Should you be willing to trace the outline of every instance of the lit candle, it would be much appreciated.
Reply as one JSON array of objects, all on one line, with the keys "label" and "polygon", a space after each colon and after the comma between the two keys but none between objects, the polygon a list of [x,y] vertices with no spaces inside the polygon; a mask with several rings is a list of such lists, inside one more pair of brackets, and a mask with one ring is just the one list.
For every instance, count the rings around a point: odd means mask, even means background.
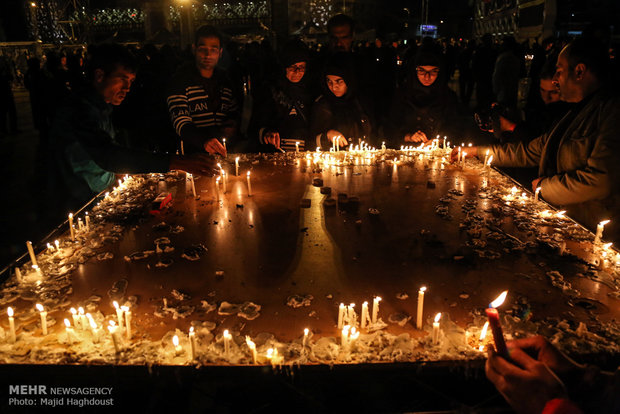
[{"label": "lit candle", "polygon": [[256,364],[257,364],[257,355],[256,346],[254,342],[252,341],[250,337],[246,335],[245,340],[246,338],[246,343],[249,349],[250,349],[252,353],[253,363]]},{"label": "lit candle", "polygon": [[123,312],[119,305],[117,301],[113,301],[113,305],[116,311],[118,323],[119,328],[122,328],[123,324]]},{"label": "lit candle", "polygon": [[493,159],[493,155],[491,155],[488,160],[486,166],[488,166],[486,167],[490,169]]},{"label": "lit candle", "polygon": [[227,190],[227,177],[226,173],[222,171],[222,175],[223,189],[223,193],[226,194]]},{"label": "lit candle", "polygon": [[488,150],[487,148],[485,155],[484,162],[484,166],[488,165],[487,164],[490,152],[489,148]]},{"label": "lit candle", "polygon": [[302,342],[302,346],[305,348],[306,347],[309,333],[309,329],[307,328],[304,329],[304,334]]},{"label": "lit candle", "polygon": [[344,322],[345,315],[346,309],[344,304],[342,302],[339,306],[338,323],[338,328],[339,330],[342,329]]},{"label": "lit candle", "polygon": [[78,328],[79,326],[79,321],[76,309],[72,307],[71,309],[70,307],[70,312],[72,315],[73,322],[75,327]]},{"label": "lit candle", "polygon": [[90,314],[87,314],[87,318],[88,318],[94,343],[98,343],[99,341],[99,330],[96,323]]},{"label": "lit candle", "polygon": [[132,336],[131,324],[132,318],[132,314],[129,307],[125,306],[122,306],[121,309],[123,312],[125,316],[125,320],[126,336],[127,340],[130,340]]},{"label": "lit candle", "polygon": [[341,335],[341,347],[346,350],[347,346],[347,341],[350,329],[351,328],[350,325],[346,325],[342,328]]},{"label": "lit candle", "polygon": [[467,156],[467,152],[462,151],[464,152],[462,152],[462,157],[461,159],[463,164],[464,164],[466,156]]},{"label": "lit candle", "polygon": [[383,141],[381,147],[381,149],[384,153],[386,150],[386,148],[385,141]]},{"label": "lit candle", "polygon": [[353,327],[350,332],[350,334],[348,340],[347,347],[351,350],[355,348],[356,341],[359,337],[360,336],[360,332],[355,329],[355,327]]},{"label": "lit candle", "polygon": [[366,301],[362,303],[361,322],[361,329],[365,329],[369,320],[368,307],[368,302]]},{"label": "lit candle", "polygon": [[71,213],[69,213],[68,220],[69,218],[69,223],[70,233],[72,241],[76,240],[75,239],[75,231],[73,225],[73,214]]},{"label": "lit candle", "polygon": [[175,356],[179,356],[182,352],[183,350],[181,346],[179,344],[179,339],[177,335],[174,335],[172,339],[173,344],[175,352]]},{"label": "lit candle", "polygon": [[57,252],[58,250],[59,252],[59,247],[60,245],[59,240],[55,240],[54,244],[55,244]]},{"label": "lit candle", "polygon": [[43,335],[47,335],[47,323],[46,319],[47,313],[41,304],[36,304],[36,308],[40,313],[42,332]]},{"label": "lit candle", "polygon": [[32,267],[35,272],[36,272],[39,277],[42,277],[43,275],[41,270],[38,265],[33,265]]},{"label": "lit candle", "polygon": [[64,323],[66,327],[67,338],[69,343],[74,343],[76,338],[74,329],[72,328],[71,327],[70,321],[66,318],[64,319]]},{"label": "lit candle", "polygon": [[601,221],[597,226],[597,229],[594,241],[595,244],[601,243],[600,242],[602,238],[605,225],[609,223],[611,221],[609,220],[603,220],[605,221]]},{"label": "lit candle", "polygon": [[228,356],[230,351],[230,344],[229,342],[232,337],[228,330],[224,330],[223,334],[224,342],[225,355]]},{"label": "lit candle", "polygon": [[504,357],[504,358],[508,358],[508,354],[499,318],[499,314],[496,308],[501,305],[504,301],[507,295],[508,291],[504,291],[493,301],[485,311],[487,315],[489,324],[491,328],[497,353]]},{"label": "lit candle", "polygon": [[117,335],[117,332],[118,328],[115,323],[114,321],[109,321],[109,324],[108,329],[110,334],[112,338],[114,348],[117,355],[120,351]]},{"label": "lit candle", "polygon": [[236,171],[235,175],[238,176],[239,176],[239,161],[240,157],[236,157],[235,160],[235,171]]},{"label": "lit candle", "polygon": [[251,182],[250,175],[250,171],[247,171],[247,179],[248,193],[248,197],[251,197],[252,195]]},{"label": "lit candle", "polygon": [[38,265],[36,258],[36,256],[33,249],[32,243],[29,241],[27,241],[26,244],[27,244],[27,248],[29,253],[32,264],[33,265]]},{"label": "lit candle", "polygon": [[432,344],[437,345],[439,344],[439,335],[440,331],[439,328],[440,326],[439,321],[441,317],[441,313],[437,313],[434,319],[433,325],[432,336]]},{"label": "lit candle", "polygon": [[14,319],[14,312],[12,308],[8,307],[7,311],[9,323],[10,333],[10,338],[12,343],[16,343],[16,335]]},{"label": "lit candle", "polygon": [[227,152],[226,143],[226,138],[223,138],[223,145],[225,149],[225,152]]},{"label": "lit candle", "polygon": [[479,339],[479,351],[484,351],[484,344],[483,342],[486,337],[487,331],[489,326],[489,322],[487,321],[486,321],[482,328],[481,333]]},{"label": "lit candle", "polygon": [[78,218],[78,228],[80,232],[84,230],[84,226],[83,222],[81,218]]},{"label": "lit candle", "polygon": [[54,247],[49,243],[46,244],[48,252],[52,252],[54,251]]},{"label": "lit candle", "polygon": [[539,194],[541,190],[541,187],[537,187],[535,191],[535,201],[539,201]]},{"label": "lit candle", "polygon": [[418,295],[417,312],[417,316],[416,325],[417,329],[422,329],[423,323],[423,316],[424,296],[426,288],[427,287],[421,287],[419,290]]},{"label": "lit candle", "polygon": [[79,307],[78,310],[79,319],[80,323],[78,326],[76,323],[76,328],[81,328],[82,330],[86,330],[87,328],[87,322],[84,309],[83,307]]},{"label": "lit candle", "polygon": [[189,331],[190,346],[191,354],[191,360],[195,360],[196,358],[196,340],[195,336],[194,327],[192,326]]},{"label": "lit candle", "polygon": [[85,219],[86,231],[90,231],[90,217],[87,211],[85,214]]},{"label": "lit candle", "polygon": [[221,176],[218,176],[216,179],[215,185],[217,197],[218,202],[220,199],[220,195],[219,184]]},{"label": "lit candle", "polygon": [[299,146],[300,142],[298,140],[295,144],[296,148],[296,153],[300,152],[299,151]]},{"label": "lit candle", "polygon": [[458,147],[458,155],[457,160],[460,164],[461,160],[462,152],[461,147]]},{"label": "lit candle", "polygon": [[376,296],[373,300],[372,319],[372,323],[374,324],[377,322],[379,309],[379,302],[381,301],[381,297]]}]

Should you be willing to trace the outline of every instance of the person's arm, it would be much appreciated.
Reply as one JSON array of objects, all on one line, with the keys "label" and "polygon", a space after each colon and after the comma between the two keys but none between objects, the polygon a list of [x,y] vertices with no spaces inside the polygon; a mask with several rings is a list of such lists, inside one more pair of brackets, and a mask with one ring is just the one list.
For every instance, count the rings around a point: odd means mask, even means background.
[{"label": "person's arm", "polygon": [[[542,197],[552,204],[561,205],[581,203],[591,200],[603,199],[609,196],[620,178],[620,108],[610,108],[610,111],[602,111],[598,116],[602,120],[592,149],[586,159],[582,168],[572,170],[543,179],[540,183]],[[576,152],[574,156],[580,156]]]},{"label": "person's arm", "polygon": [[539,166],[542,152],[545,143],[547,139],[547,135],[542,135],[528,143],[519,142],[517,143],[508,143],[503,145],[477,146],[477,155],[482,157],[486,156],[486,151],[489,150],[489,156],[493,155],[493,165],[503,167],[535,167]]}]

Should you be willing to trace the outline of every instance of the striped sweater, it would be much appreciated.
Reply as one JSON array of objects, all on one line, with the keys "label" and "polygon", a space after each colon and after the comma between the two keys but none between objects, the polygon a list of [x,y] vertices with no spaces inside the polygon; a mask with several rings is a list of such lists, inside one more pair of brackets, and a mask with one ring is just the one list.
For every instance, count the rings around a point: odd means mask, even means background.
[{"label": "striped sweater", "polygon": [[189,124],[201,129],[205,129],[205,139],[223,136],[220,127],[233,126],[237,123],[239,108],[233,93],[232,85],[226,76],[221,70],[217,69],[212,77],[208,79],[201,77],[195,66],[191,65],[180,69],[171,81],[168,92],[167,102],[168,108],[176,133],[183,139],[183,129]]}]

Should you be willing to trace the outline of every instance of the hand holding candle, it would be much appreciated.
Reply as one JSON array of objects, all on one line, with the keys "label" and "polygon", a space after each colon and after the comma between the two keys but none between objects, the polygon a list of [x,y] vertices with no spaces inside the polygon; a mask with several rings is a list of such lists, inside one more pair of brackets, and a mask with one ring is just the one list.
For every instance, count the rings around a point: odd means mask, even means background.
[{"label": "hand holding candle", "polygon": [[501,305],[504,301],[507,295],[508,291],[504,291],[493,301],[485,311],[488,317],[489,325],[491,328],[497,353],[504,357],[504,358],[508,359],[508,354],[503,334],[502,328],[500,322],[498,310],[496,308]]}]

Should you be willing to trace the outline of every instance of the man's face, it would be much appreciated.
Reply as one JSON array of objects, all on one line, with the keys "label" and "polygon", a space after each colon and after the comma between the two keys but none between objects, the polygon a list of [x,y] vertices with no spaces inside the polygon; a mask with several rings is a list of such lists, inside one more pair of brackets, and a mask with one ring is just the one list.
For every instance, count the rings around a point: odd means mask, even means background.
[{"label": "man's face", "polygon": [[298,62],[286,67],[286,76],[288,80],[292,83],[298,83],[303,77],[305,73],[306,69],[306,62]]},{"label": "man's face", "polygon": [[123,66],[118,66],[111,73],[107,75],[100,69],[95,70],[95,82],[98,90],[106,103],[114,105],[120,105],[125,98],[130,89],[131,86],[136,77],[135,72],[126,68]]},{"label": "man's face", "polygon": [[540,79],[540,94],[543,101],[546,106],[554,102],[558,102],[560,99],[560,93],[556,85],[552,79]]},{"label": "man's face", "polygon": [[332,27],[330,34],[330,43],[333,50],[338,51],[347,52],[351,51],[352,47],[353,36],[352,29],[349,25],[343,25],[341,26],[336,26]]},{"label": "man's face", "polygon": [[568,102],[579,102],[579,96],[580,87],[575,77],[574,70],[570,68],[566,56],[566,52],[563,50],[559,55],[556,66],[556,72],[552,81],[558,86],[561,100]]},{"label": "man's face", "polygon": [[339,76],[331,75],[327,75],[326,78],[327,85],[331,92],[337,97],[342,97],[347,92],[348,88],[344,79]]},{"label": "man's face", "polygon": [[197,67],[201,70],[213,70],[216,66],[221,56],[222,51],[219,39],[216,37],[200,37],[197,43],[193,46]]}]

